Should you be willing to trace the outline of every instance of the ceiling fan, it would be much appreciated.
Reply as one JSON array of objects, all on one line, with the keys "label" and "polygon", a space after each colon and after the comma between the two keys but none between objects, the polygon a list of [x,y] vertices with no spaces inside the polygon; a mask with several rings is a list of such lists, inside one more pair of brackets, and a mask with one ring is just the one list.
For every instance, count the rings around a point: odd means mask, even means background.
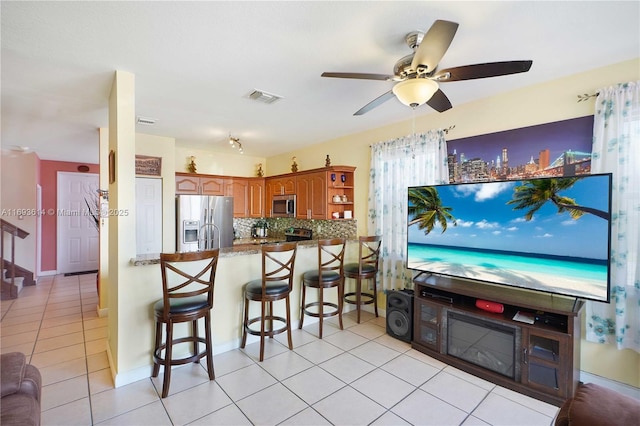
[{"label": "ceiling fan", "polygon": [[395,96],[404,104],[414,108],[425,103],[440,113],[452,108],[452,104],[439,87],[439,83],[492,77],[527,72],[532,64],[532,60],[507,61],[475,64],[438,70],[437,66],[449,47],[458,28],[458,23],[437,19],[426,33],[415,31],[408,34],[405,38],[406,42],[415,52],[402,58],[395,63],[393,75],[362,73],[328,72],[322,73],[322,77],[329,77],[387,81],[393,81],[397,82],[392,89],[372,101],[353,114],[362,115],[385,102]]}]

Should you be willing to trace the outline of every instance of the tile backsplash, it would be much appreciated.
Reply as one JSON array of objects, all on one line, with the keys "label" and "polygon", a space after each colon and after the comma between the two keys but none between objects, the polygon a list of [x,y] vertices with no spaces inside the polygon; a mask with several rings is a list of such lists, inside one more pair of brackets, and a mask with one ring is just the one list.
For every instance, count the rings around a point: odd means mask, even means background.
[{"label": "tile backsplash", "polygon": [[[346,219],[338,220],[306,220],[291,218],[266,218],[269,226],[268,236],[273,237],[283,236],[286,229],[293,227],[311,229],[313,232],[313,239],[336,238],[342,238],[353,239],[357,237],[357,221],[354,219],[350,220]],[[258,218],[234,218],[234,222],[235,238],[250,238],[252,228]]]}]

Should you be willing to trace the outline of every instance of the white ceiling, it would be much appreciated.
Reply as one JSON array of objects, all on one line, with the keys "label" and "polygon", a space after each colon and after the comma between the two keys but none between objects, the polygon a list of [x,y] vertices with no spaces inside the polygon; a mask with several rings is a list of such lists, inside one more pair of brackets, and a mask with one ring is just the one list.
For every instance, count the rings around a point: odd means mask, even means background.
[{"label": "white ceiling", "polygon": [[[107,100],[115,69],[136,74],[136,114],[157,119],[155,127],[137,125],[137,132],[174,137],[178,145],[228,151],[227,134],[240,138],[247,156],[268,156],[410,118],[410,108],[393,99],[362,116],[354,117],[353,113],[392,87],[392,82],[320,78],[322,71],[392,74],[395,62],[411,52],[403,38],[410,30],[427,30],[436,18],[455,21],[461,25],[439,68],[495,61],[533,59],[533,66],[528,73],[487,79],[440,84],[455,107],[469,101],[610,64],[640,57],[640,1],[459,2],[447,1],[269,2],[125,2],[17,2],[1,1],[1,32],[2,148],[29,147],[43,159],[89,162],[98,162],[97,128],[108,126]],[[274,93],[285,98],[269,106],[245,98],[254,88]],[[418,114],[439,114],[424,105]]]}]

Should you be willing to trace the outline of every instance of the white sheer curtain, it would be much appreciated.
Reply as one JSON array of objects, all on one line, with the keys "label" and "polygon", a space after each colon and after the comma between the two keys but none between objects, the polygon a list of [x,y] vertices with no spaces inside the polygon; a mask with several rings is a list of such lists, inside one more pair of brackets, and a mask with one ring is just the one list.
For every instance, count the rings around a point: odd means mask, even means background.
[{"label": "white sheer curtain", "polygon": [[588,302],[586,307],[587,341],[616,344],[618,349],[629,348],[640,352],[640,231],[640,81],[600,89],[596,102],[591,173],[611,172],[613,177],[611,263],[611,304]]},{"label": "white sheer curtain", "polygon": [[447,148],[444,132],[440,130],[433,130],[426,133],[412,135],[372,145],[370,173],[368,224],[369,234],[382,235],[381,266],[380,282],[385,290],[412,286],[412,273],[406,269],[407,213],[407,186],[448,183]]}]

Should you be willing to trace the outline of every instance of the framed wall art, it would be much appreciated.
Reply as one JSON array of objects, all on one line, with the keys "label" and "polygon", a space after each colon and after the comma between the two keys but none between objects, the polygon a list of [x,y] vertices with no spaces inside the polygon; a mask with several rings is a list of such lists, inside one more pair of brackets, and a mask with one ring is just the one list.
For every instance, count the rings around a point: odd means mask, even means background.
[{"label": "framed wall art", "polygon": [[141,155],[136,155],[135,160],[135,173],[138,175],[157,176],[161,176],[161,170],[162,158],[160,157],[145,156]]}]

